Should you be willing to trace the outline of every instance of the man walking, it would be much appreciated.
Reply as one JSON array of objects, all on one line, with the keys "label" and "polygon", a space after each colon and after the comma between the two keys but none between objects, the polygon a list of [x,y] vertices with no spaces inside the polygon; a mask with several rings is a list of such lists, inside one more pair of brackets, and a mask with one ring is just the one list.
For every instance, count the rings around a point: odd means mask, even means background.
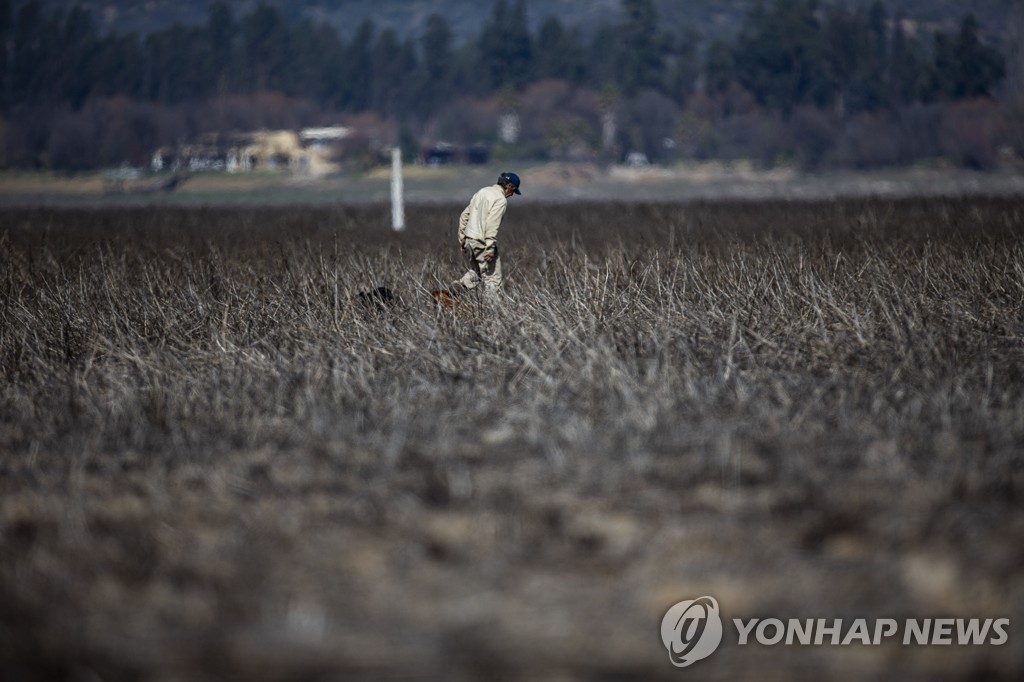
[{"label": "man walking", "polygon": [[497,240],[500,224],[507,207],[507,201],[514,194],[520,194],[520,177],[514,173],[506,172],[500,175],[496,184],[483,188],[475,193],[460,217],[458,232],[459,247],[469,260],[469,270],[453,287],[454,292],[460,290],[459,284],[466,289],[475,289],[482,280],[485,293],[495,294],[502,282],[502,272]]}]

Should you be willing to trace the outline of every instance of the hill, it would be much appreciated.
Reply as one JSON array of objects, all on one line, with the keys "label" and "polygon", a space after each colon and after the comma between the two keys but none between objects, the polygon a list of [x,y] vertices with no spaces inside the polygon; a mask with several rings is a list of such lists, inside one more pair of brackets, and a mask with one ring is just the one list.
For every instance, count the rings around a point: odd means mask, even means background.
[{"label": "hill", "polygon": [[[497,0],[262,0],[277,7],[292,20],[306,19],[329,23],[348,36],[364,19],[371,18],[380,25],[394,27],[403,35],[419,35],[429,15],[436,12],[445,16],[459,38],[475,35]],[[118,33],[132,31],[147,33],[177,22],[188,25],[204,23],[209,0],[40,0],[45,7],[71,7],[77,5],[91,9],[103,30]],[[1002,46],[1007,15],[1014,0],[976,0],[968,4],[958,0],[883,0],[891,16],[901,12],[927,30],[953,27],[969,9],[977,16],[987,39]],[[706,43],[715,38],[728,38],[736,32],[755,0],[655,0],[663,25],[673,29],[690,28]],[[620,16],[620,0],[547,0],[543,2],[526,0],[530,21],[537,25],[548,15],[558,16],[565,24],[579,27],[587,33],[603,23],[614,23]],[[231,3],[237,16],[248,13],[260,0],[239,0]],[[866,5],[872,0],[848,0],[847,6]]]}]

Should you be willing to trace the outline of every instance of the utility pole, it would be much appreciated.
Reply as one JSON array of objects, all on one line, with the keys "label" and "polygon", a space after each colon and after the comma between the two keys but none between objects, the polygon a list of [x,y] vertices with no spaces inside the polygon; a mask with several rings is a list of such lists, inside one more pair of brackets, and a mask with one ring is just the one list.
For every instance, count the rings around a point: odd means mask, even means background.
[{"label": "utility pole", "polygon": [[405,228],[402,168],[402,156],[400,147],[396,146],[392,150],[391,201],[392,199],[392,226],[394,231],[401,231]]}]

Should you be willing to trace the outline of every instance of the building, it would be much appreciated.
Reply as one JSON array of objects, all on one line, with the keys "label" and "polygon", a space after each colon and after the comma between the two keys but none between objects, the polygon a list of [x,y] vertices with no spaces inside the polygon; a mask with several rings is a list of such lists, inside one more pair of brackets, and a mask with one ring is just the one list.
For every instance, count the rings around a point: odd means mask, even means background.
[{"label": "building", "polygon": [[338,171],[338,165],[334,160],[336,146],[350,134],[350,129],[342,126],[306,128],[299,131],[285,130],[260,130],[243,133],[217,134],[205,135],[196,140],[180,144],[177,148],[161,148],[155,152],[151,166],[154,171],[183,168],[193,172],[222,172],[235,173],[259,170],[287,170],[297,174],[324,175]]}]

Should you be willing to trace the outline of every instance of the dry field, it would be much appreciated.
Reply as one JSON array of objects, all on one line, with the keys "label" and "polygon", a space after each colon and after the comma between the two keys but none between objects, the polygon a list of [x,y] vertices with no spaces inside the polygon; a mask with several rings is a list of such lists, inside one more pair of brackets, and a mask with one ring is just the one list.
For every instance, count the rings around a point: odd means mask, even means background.
[{"label": "dry field", "polygon": [[[461,206],[415,206],[403,235],[379,230],[386,207],[5,209],[0,223],[0,679],[17,681],[442,679],[446,680],[805,679],[880,680],[1021,679],[1024,658],[1024,201],[1008,198],[547,205],[514,202],[502,227],[507,293],[495,309],[474,298],[457,311],[437,310],[426,292],[458,275],[453,224]],[[660,618],[673,603],[712,594],[729,618],[1011,618],[1009,641],[1001,646],[737,646],[731,624],[718,652],[684,671],[671,666],[659,635]],[[358,291],[390,286],[397,299],[383,310],[359,304]]]}]

